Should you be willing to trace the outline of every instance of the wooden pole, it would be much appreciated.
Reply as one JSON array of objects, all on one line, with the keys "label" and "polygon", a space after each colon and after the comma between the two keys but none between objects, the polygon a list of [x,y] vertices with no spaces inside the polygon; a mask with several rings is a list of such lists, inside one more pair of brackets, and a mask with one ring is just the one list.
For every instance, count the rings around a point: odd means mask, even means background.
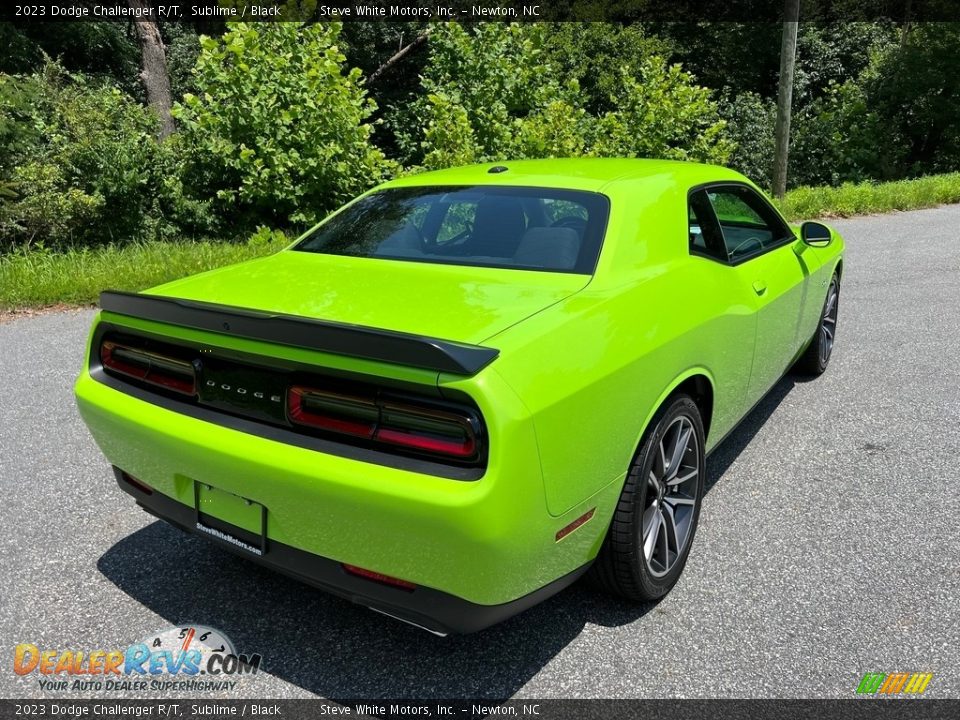
[{"label": "wooden pole", "polygon": [[782,198],[786,190],[792,98],[799,13],[799,0],[785,0],[785,12],[782,39],[776,123],[775,128],[775,150],[772,183],[772,190],[775,197]]}]

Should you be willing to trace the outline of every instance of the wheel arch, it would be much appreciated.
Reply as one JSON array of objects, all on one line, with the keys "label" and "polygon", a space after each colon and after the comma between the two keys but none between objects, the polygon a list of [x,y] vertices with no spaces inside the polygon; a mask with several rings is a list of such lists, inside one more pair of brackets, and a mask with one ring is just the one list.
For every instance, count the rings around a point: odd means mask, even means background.
[{"label": "wheel arch", "polygon": [[638,436],[634,459],[625,475],[618,501],[604,530],[601,543],[596,551],[591,573],[594,582],[607,591],[634,601],[658,600],[670,591],[683,569],[690,549],[691,540],[695,531],[704,490],[705,468],[700,467],[700,476],[697,480],[697,500],[682,552],[674,566],[665,567],[663,573],[655,577],[648,576],[651,571],[644,556],[643,544],[635,541],[642,536],[642,526],[645,515],[643,502],[644,492],[641,488],[647,485],[647,466],[636,464],[648,460],[641,455],[644,439],[654,419],[660,417],[672,399],[681,394],[689,395],[698,407],[702,418],[705,435],[712,417],[714,382],[711,374],[705,368],[695,367],[681,373],[662,392],[645,419],[642,430]]},{"label": "wheel arch", "polygon": [[695,367],[687,370],[676,377],[662,392],[644,420],[634,446],[638,448],[654,417],[661,407],[673,396],[679,394],[686,394],[692,397],[700,412],[703,426],[705,439],[709,437],[711,423],[714,406],[714,392],[715,382],[712,375],[705,367]]}]

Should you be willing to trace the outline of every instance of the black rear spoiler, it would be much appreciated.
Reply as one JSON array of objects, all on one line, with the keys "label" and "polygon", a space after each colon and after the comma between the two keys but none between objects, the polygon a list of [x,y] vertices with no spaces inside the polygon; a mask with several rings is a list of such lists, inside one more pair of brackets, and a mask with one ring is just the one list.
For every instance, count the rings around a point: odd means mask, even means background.
[{"label": "black rear spoiler", "polygon": [[496,349],[448,341],[405,333],[334,322],[197,301],[117,291],[103,291],[100,296],[100,307],[108,312],[154,321],[302,348],[467,376],[476,374],[500,354]]}]

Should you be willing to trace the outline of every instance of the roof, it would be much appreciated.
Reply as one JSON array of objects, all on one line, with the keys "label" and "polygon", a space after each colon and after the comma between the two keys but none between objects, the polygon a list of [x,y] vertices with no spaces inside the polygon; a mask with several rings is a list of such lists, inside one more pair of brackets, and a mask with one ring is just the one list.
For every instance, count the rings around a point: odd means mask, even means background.
[{"label": "roof", "polygon": [[[633,181],[656,177],[670,176],[676,181],[686,185],[693,185],[709,181],[732,179],[743,180],[740,174],[725,167],[680,161],[628,158],[562,158],[552,159],[501,161],[453,168],[405,176],[387,183],[386,187],[433,185],[513,185],[564,188],[599,191],[611,183]],[[505,167],[505,171],[491,173],[490,168]]]}]

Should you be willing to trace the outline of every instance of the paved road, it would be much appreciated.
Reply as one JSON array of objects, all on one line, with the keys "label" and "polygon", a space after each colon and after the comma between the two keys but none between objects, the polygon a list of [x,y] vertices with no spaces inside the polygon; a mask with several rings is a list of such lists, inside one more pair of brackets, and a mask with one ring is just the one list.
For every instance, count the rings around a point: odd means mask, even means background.
[{"label": "paved road", "polygon": [[34,677],[17,679],[10,671],[13,645],[21,641],[63,650],[121,647],[167,625],[194,622],[221,628],[242,650],[262,652],[267,673],[240,682],[233,695],[251,697],[575,697],[808,697],[849,697],[864,671],[932,671],[929,697],[960,697],[960,383],[960,206],[835,222],[849,242],[837,348],[829,373],[815,382],[782,381],[710,460],[710,484],[693,553],[679,586],[657,607],[633,608],[578,586],[513,620],[478,636],[438,639],[265,571],[150,518],[117,490],[108,468],[78,418],[70,388],[81,361],[90,312],[71,312],[13,321],[0,327],[0,696],[42,696]]}]

